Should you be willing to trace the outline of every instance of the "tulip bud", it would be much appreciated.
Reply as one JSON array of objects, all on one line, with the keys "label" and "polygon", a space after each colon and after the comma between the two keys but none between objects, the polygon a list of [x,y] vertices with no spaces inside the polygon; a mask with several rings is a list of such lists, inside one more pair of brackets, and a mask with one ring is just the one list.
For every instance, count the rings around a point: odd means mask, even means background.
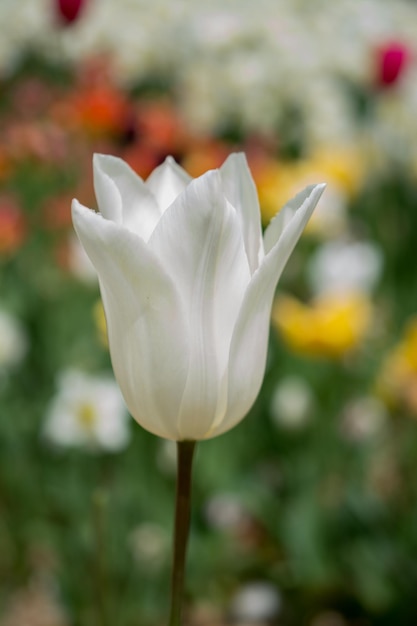
[{"label": "tulip bud", "polygon": [[144,428],[167,439],[192,441],[209,438],[227,431],[239,422],[250,409],[259,391],[265,369],[272,302],[277,282],[296,243],[323,191],[324,185],[309,186],[288,203],[269,225],[262,238],[259,204],[255,186],[243,154],[234,154],[228,158],[219,170],[212,170],[193,180],[170,156],[145,182],[120,159],[103,155],[94,155],[94,182],[100,215],[73,201],[73,222],[80,240],[97,271],[107,322],[110,351],[115,374],[130,412]]},{"label": "tulip bud", "polygon": [[380,87],[388,87],[396,83],[400,77],[409,61],[409,52],[405,44],[392,42],[381,47],[378,52],[377,82]]},{"label": "tulip bud", "polygon": [[56,0],[56,9],[59,17],[62,22],[66,24],[70,24],[77,20],[82,9],[86,2],[86,0]]}]

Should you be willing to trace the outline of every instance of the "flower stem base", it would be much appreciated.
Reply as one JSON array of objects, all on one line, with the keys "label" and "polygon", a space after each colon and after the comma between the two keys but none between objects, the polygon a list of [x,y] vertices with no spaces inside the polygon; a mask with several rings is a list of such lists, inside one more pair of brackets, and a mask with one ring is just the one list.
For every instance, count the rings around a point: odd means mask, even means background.
[{"label": "flower stem base", "polygon": [[177,478],[174,537],[174,554],[171,583],[171,605],[169,626],[182,626],[181,618],[184,592],[185,566],[187,545],[189,532],[190,520],[191,488],[192,465],[196,442],[194,441],[181,441],[177,443]]}]

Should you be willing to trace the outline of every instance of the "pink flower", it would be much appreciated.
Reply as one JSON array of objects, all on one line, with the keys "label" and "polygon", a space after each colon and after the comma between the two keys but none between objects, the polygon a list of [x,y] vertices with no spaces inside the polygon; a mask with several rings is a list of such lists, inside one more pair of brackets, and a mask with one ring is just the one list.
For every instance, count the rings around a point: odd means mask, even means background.
[{"label": "pink flower", "polygon": [[406,45],[400,42],[389,42],[379,47],[377,58],[377,82],[379,86],[384,87],[390,86],[396,83],[407,65],[410,58],[410,52]]}]

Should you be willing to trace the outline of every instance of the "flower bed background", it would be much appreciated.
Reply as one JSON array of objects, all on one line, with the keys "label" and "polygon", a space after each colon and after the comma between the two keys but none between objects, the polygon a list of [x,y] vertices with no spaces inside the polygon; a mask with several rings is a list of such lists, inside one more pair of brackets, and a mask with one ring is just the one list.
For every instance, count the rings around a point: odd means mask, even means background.
[{"label": "flower bed background", "polygon": [[278,624],[285,626],[416,625],[417,541],[417,280],[415,246],[417,231],[417,63],[414,30],[417,17],[416,4],[399,0],[328,3],[282,2],[234,3],[145,2],[2,0],[0,15],[0,624],[157,626],[166,615],[174,483],[173,447],[144,432],[127,416],[111,374],[103,316],[95,275],[76,241],[70,221],[70,201],[73,196],[94,207],[91,161],[93,151],[122,155],[143,178],[170,153],[194,176],[219,165],[234,150],[245,150],[260,194],[264,224],[305,183],[327,181],[328,188],[281,281],[273,313],[268,367],[261,395],[247,419],[232,432],[199,446],[195,467],[194,516],[189,557],[189,625]]}]

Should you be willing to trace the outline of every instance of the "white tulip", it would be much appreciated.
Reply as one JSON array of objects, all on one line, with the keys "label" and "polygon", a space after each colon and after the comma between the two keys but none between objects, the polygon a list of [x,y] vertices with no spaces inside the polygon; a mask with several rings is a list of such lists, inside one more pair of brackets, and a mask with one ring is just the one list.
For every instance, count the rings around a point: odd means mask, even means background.
[{"label": "white tulip", "polygon": [[250,409],[259,391],[265,370],[271,306],[277,282],[296,243],[324,189],[324,184],[308,187],[289,202],[270,224],[262,238],[259,205],[255,186],[243,154],[232,154],[220,168],[193,179],[170,157],[143,182],[121,159],[103,155],[94,156],[94,182],[100,215],[73,201],[72,209],[75,229],[98,274],[107,323],[112,364],[129,411],[144,428],[160,436],[176,441],[207,439],[225,432],[237,424]]}]

